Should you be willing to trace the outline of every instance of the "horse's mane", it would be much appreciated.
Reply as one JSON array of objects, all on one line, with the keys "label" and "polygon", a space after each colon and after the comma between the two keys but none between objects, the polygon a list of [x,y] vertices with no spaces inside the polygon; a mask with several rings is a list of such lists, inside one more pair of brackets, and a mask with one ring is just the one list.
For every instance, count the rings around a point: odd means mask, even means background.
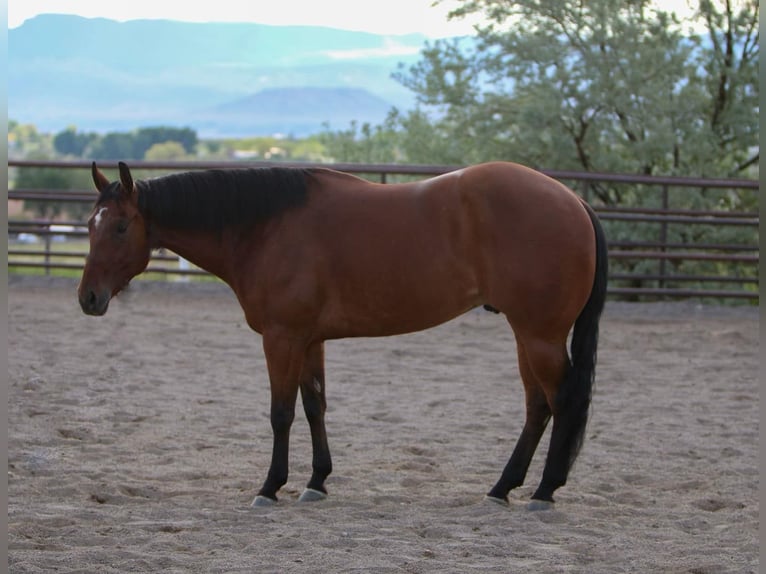
[{"label": "horse's mane", "polygon": [[137,181],[139,211],[148,219],[161,225],[180,228],[194,228],[219,231],[225,227],[252,224],[265,220],[305,201],[307,194],[307,180],[312,170],[295,168],[237,168],[186,172]]}]

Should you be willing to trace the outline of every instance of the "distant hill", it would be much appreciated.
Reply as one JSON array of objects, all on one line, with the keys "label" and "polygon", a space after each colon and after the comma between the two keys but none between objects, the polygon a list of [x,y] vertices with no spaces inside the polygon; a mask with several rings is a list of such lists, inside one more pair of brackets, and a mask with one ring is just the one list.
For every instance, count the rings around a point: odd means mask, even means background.
[{"label": "distant hill", "polygon": [[201,114],[205,119],[198,122],[199,130],[213,134],[223,131],[227,134],[243,136],[257,130],[288,135],[292,133],[315,133],[321,130],[323,122],[327,122],[333,130],[346,128],[352,121],[378,123],[383,119],[391,108],[391,103],[360,88],[297,87],[293,88],[272,88],[263,90],[253,95],[217,106]]},{"label": "distant hill", "polygon": [[405,109],[413,104],[412,94],[390,77],[400,63],[410,65],[417,61],[427,38],[421,35],[387,36],[317,27],[277,26],[237,23],[188,23],[159,20],[142,20],[125,22],[60,15],[42,15],[8,31],[8,117],[47,131],[58,131],[72,124],[82,131],[112,131],[159,124],[193,127],[202,135],[264,135],[278,132],[300,136],[316,132],[324,121],[337,130],[346,127],[351,120],[381,122],[392,105]]}]

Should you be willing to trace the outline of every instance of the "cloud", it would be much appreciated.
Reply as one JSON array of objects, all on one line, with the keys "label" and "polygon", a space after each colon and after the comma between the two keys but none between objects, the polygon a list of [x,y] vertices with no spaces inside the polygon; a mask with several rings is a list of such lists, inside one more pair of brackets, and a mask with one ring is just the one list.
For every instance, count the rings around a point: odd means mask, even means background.
[{"label": "cloud", "polygon": [[393,56],[406,56],[415,55],[420,52],[421,47],[401,44],[387,38],[382,47],[344,50],[327,50],[322,53],[334,60],[349,60],[367,58],[381,58]]}]

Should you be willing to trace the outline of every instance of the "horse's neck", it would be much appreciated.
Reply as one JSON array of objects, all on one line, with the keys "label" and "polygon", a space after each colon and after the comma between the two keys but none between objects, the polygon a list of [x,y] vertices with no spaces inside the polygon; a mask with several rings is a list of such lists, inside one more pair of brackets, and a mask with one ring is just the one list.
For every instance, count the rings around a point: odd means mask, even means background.
[{"label": "horse's neck", "polygon": [[229,267],[225,256],[229,250],[225,249],[223,236],[220,232],[168,228],[159,226],[152,226],[152,243],[155,248],[164,248],[168,249],[197,266],[213,274],[226,281]]}]

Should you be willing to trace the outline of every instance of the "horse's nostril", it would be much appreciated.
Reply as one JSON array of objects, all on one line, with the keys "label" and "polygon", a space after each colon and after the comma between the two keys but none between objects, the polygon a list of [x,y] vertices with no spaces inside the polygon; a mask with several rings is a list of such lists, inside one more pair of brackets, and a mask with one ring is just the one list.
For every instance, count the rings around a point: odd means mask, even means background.
[{"label": "horse's nostril", "polygon": [[83,310],[87,314],[96,314],[99,312],[100,302],[97,292],[93,289],[83,289],[80,294],[79,299],[80,304]]}]

